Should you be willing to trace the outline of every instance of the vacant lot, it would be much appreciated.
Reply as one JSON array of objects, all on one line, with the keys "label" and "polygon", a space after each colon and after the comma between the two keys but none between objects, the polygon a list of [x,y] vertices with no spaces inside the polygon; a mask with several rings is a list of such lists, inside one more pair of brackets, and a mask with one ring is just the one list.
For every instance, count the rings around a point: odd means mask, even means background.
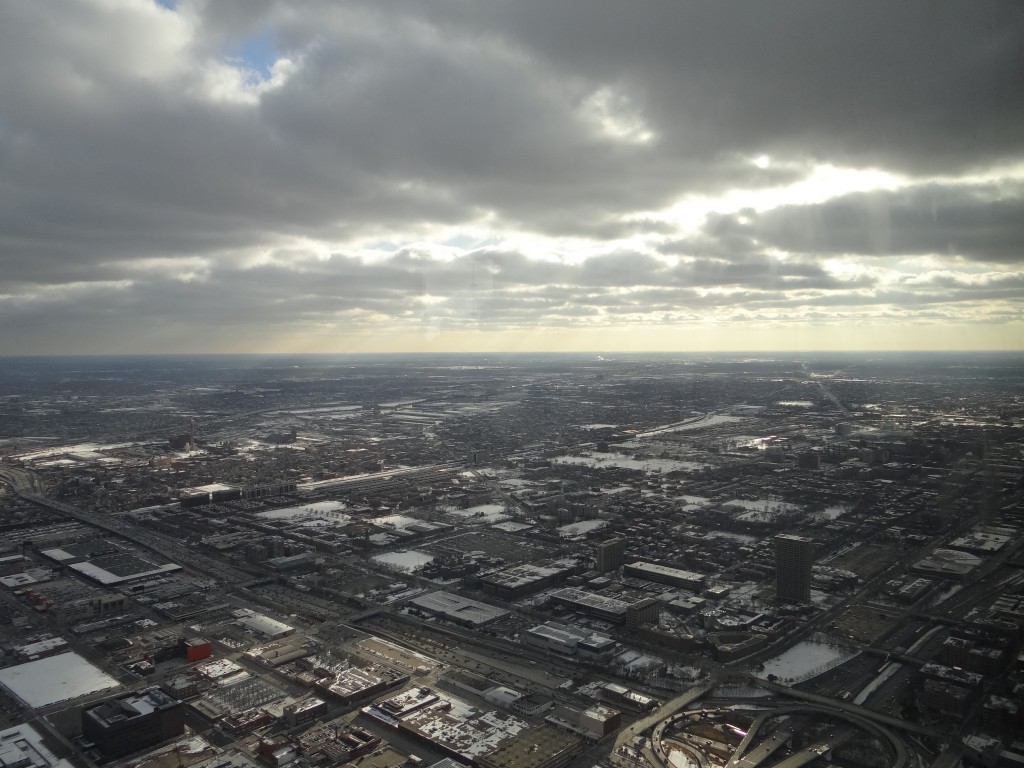
[{"label": "vacant lot", "polygon": [[901,618],[898,614],[880,610],[876,607],[864,605],[858,605],[850,608],[840,615],[832,624],[833,631],[861,643],[869,644],[892,629],[900,622]]},{"label": "vacant lot", "polygon": [[899,559],[900,551],[893,547],[874,544],[862,544],[841,555],[828,563],[831,566],[850,571],[856,574],[862,579],[867,580],[878,574],[894,562]]}]

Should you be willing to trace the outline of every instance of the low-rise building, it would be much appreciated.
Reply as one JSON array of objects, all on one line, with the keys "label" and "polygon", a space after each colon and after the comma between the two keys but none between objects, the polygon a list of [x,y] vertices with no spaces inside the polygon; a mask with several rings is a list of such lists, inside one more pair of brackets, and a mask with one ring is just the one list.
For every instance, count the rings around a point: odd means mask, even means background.
[{"label": "low-rise building", "polygon": [[475,762],[479,768],[561,768],[582,752],[582,743],[580,739],[561,731],[548,727],[538,727],[523,732],[505,742],[495,750],[478,758]]},{"label": "low-rise building", "polygon": [[553,708],[554,702],[550,697],[537,693],[532,693],[521,697],[511,704],[511,710],[512,712],[521,716],[536,718]]},{"label": "low-rise building", "polygon": [[631,602],[570,587],[551,592],[549,597],[552,602],[569,607],[582,613],[615,623],[622,623],[626,621]]},{"label": "low-rise building", "polygon": [[577,572],[578,566],[574,560],[565,560],[546,564],[525,564],[503,569],[483,576],[478,580],[481,588],[486,594],[492,594],[500,600],[511,602],[564,582],[567,578]]},{"label": "low-rise building", "polygon": [[443,591],[439,591],[418,596],[409,601],[409,604],[429,613],[444,619],[470,628],[481,627],[507,615],[508,611],[454,594]]},{"label": "low-rise building", "polygon": [[614,709],[596,704],[586,709],[582,710],[566,705],[555,708],[544,720],[557,727],[577,734],[593,741],[597,741],[618,728],[621,722],[621,713]]},{"label": "low-rise building", "polygon": [[73,768],[69,760],[59,758],[44,744],[42,735],[27,723],[0,730],[0,765],[11,768]]},{"label": "low-rise building", "polygon": [[616,683],[608,683],[600,688],[599,695],[601,699],[620,708],[638,712],[647,712],[653,710],[659,703],[654,699],[638,692]]},{"label": "low-rise building", "polygon": [[548,622],[527,630],[523,635],[524,642],[529,646],[565,656],[580,658],[582,660],[595,661],[611,659],[618,647],[612,638],[595,632],[574,628],[555,622]]},{"label": "low-rise building", "polygon": [[623,571],[625,575],[680,587],[696,591],[703,591],[707,578],[702,574],[641,561],[625,564]]}]

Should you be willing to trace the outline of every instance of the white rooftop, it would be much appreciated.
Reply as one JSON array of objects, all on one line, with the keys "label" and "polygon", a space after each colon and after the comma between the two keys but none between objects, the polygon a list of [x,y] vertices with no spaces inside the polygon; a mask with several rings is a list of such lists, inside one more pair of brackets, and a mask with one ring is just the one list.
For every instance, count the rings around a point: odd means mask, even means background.
[{"label": "white rooftop", "polygon": [[22,724],[0,731],[0,766],[17,766],[21,768],[73,768],[67,759],[60,759],[43,744],[42,736],[29,724]]},{"label": "white rooftop", "polygon": [[118,681],[74,652],[68,652],[54,656],[10,667],[0,670],[0,684],[29,707],[37,708],[118,687]]},{"label": "white rooftop", "polygon": [[487,604],[442,591],[438,591],[418,596],[409,602],[414,605],[450,618],[459,620],[476,625],[485,624],[507,615],[508,611]]},{"label": "white rooftop", "polygon": [[219,491],[233,490],[237,487],[221,483],[212,483],[208,484],[182,489],[182,493],[187,494],[196,494],[211,493]]},{"label": "white rooftop", "polygon": [[294,631],[294,627],[262,614],[246,609],[243,609],[233,612],[239,624],[267,637],[274,638],[286,635]]},{"label": "white rooftop", "polygon": [[154,564],[151,569],[145,570],[124,575],[118,575],[90,562],[82,562],[68,566],[73,570],[106,586],[111,586],[138,579],[183,570],[180,565],[172,563],[163,564],[158,566]]}]

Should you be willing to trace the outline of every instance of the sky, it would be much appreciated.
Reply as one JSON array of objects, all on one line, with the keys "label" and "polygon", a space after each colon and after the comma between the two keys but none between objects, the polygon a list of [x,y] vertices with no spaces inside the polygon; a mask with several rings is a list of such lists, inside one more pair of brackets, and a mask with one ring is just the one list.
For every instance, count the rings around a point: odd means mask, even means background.
[{"label": "sky", "polygon": [[775,0],[766,3],[731,0],[295,0],[6,0],[0,4],[0,355],[39,354],[808,350],[885,349],[1024,349],[1024,4],[1016,0]]}]

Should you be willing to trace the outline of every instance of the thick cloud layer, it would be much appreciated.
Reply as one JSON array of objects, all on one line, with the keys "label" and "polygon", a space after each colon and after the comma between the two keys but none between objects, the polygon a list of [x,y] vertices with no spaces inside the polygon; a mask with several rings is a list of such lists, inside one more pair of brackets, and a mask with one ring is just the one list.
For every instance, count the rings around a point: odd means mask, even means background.
[{"label": "thick cloud layer", "polygon": [[[580,331],[633,327],[672,329],[717,325],[722,343],[741,347],[750,327],[776,327],[778,346],[801,346],[800,327],[839,328],[854,322],[904,329],[890,343],[918,346],[920,328],[973,327],[972,345],[1024,347],[1021,307],[1024,174],[1024,8],[1017,2],[663,3],[430,0],[414,3],[101,0],[13,1],[0,5],[0,325],[0,353],[283,349],[306,338],[310,347],[344,350],[367,333],[394,349],[418,349],[427,337],[438,347],[499,346],[509,332]],[[842,348],[850,341],[838,331],[813,342]]]}]

